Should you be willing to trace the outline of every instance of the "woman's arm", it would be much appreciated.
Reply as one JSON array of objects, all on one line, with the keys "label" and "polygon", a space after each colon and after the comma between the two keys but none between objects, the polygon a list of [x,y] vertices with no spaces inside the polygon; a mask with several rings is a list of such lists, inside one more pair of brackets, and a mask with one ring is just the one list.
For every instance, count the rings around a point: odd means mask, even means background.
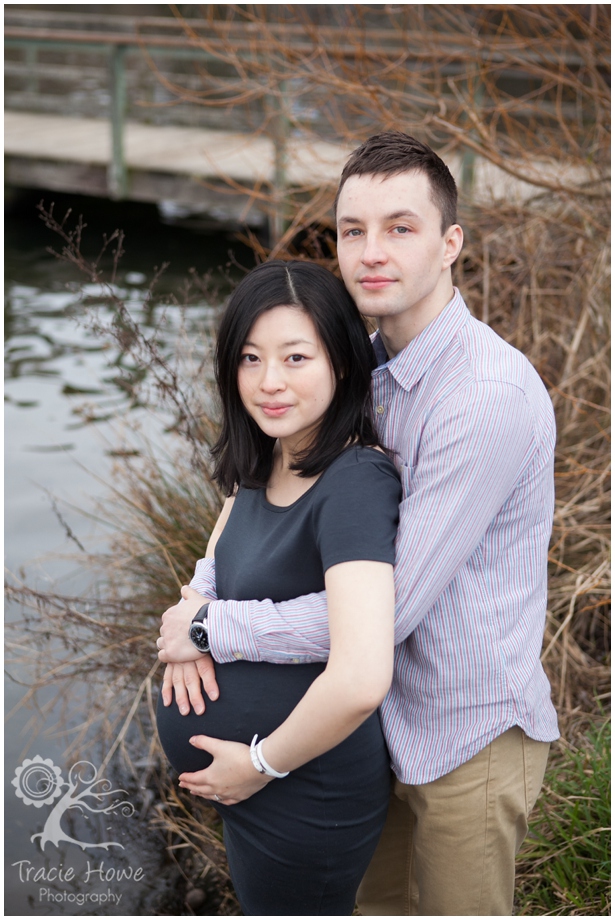
[{"label": "woman's arm", "polygon": [[[389,688],[393,669],[393,627],[394,607],[393,566],[387,563],[354,560],[333,566],[326,572],[325,583],[329,605],[329,625],[331,640],[331,653],[325,670],[315,681],[287,719],[263,742],[262,751],[269,765],[279,773],[293,770],[337,745],[355,730],[381,703]],[[250,796],[272,779],[258,773],[252,765],[248,745],[197,736],[191,743],[215,755],[211,767],[197,773],[180,775],[181,785],[195,794],[210,798],[217,794],[225,804],[233,804]]]}]

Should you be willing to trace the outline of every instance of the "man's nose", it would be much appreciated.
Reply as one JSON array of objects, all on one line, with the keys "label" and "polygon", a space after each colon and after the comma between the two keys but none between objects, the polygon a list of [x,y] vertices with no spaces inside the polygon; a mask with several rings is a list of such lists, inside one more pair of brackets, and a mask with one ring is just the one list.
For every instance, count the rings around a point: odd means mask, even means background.
[{"label": "man's nose", "polygon": [[378,234],[367,234],[365,238],[365,243],[362,255],[362,261],[366,264],[375,264],[385,262],[387,258],[386,252],[383,247],[380,238]]}]

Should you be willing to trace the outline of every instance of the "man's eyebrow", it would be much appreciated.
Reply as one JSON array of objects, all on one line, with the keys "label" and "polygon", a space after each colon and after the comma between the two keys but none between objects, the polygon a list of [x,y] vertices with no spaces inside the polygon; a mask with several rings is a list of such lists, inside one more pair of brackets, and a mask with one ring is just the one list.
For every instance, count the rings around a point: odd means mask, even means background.
[{"label": "man's eyebrow", "polygon": [[[408,209],[405,209],[396,211],[389,214],[383,215],[383,220],[388,221],[406,218],[421,220],[420,215]],[[347,223],[356,224],[361,223],[361,219],[351,216],[339,216],[339,223]]]}]

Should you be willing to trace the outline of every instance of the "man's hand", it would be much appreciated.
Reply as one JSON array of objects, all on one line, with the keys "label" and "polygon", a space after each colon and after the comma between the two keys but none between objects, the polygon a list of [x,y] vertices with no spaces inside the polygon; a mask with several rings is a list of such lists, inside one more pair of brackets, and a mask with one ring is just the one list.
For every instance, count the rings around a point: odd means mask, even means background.
[{"label": "man's hand", "polygon": [[203,657],[203,653],[199,651],[191,641],[189,635],[189,629],[192,621],[207,599],[188,586],[182,586],[181,593],[185,601],[167,609],[163,615],[160,636],[157,643],[159,660],[165,663],[184,663],[190,661],[197,661]]},{"label": "man's hand", "polygon": [[165,671],[162,687],[162,698],[165,706],[171,706],[173,698],[173,690],[175,690],[175,699],[181,714],[186,716],[190,711],[190,704],[198,716],[205,712],[205,705],[202,693],[202,686],[211,701],[218,699],[219,692],[215,677],[215,665],[210,655],[201,653],[199,661],[192,661],[168,664]]},{"label": "man's hand", "polygon": [[189,790],[192,794],[216,801],[226,805],[233,805],[248,798],[272,781],[272,777],[259,773],[252,764],[249,745],[217,739],[202,735],[198,735],[190,739],[190,743],[196,747],[213,754],[214,760],[210,767],[194,773],[184,773],[180,775],[180,786]]}]

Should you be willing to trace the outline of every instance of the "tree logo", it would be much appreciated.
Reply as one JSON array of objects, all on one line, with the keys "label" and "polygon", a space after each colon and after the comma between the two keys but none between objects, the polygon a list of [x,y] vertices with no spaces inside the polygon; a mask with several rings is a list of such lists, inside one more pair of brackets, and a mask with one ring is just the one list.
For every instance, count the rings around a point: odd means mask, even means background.
[{"label": "tree logo", "polygon": [[80,761],[73,765],[69,772],[67,781],[63,780],[61,769],[52,762],[37,755],[33,759],[26,758],[16,770],[11,784],[15,786],[17,797],[22,799],[25,805],[38,808],[55,803],[41,833],[34,834],[31,838],[32,842],[38,839],[41,851],[49,841],[57,847],[62,841],[75,844],[83,849],[118,847],[124,849],[123,845],[117,842],[87,843],[69,836],[62,827],[61,820],[64,815],[72,810],[94,814],[109,814],[119,812],[127,818],[134,813],[134,805],[121,796],[127,795],[126,790],[113,788],[110,781],[98,775],[98,771],[90,761]]}]

